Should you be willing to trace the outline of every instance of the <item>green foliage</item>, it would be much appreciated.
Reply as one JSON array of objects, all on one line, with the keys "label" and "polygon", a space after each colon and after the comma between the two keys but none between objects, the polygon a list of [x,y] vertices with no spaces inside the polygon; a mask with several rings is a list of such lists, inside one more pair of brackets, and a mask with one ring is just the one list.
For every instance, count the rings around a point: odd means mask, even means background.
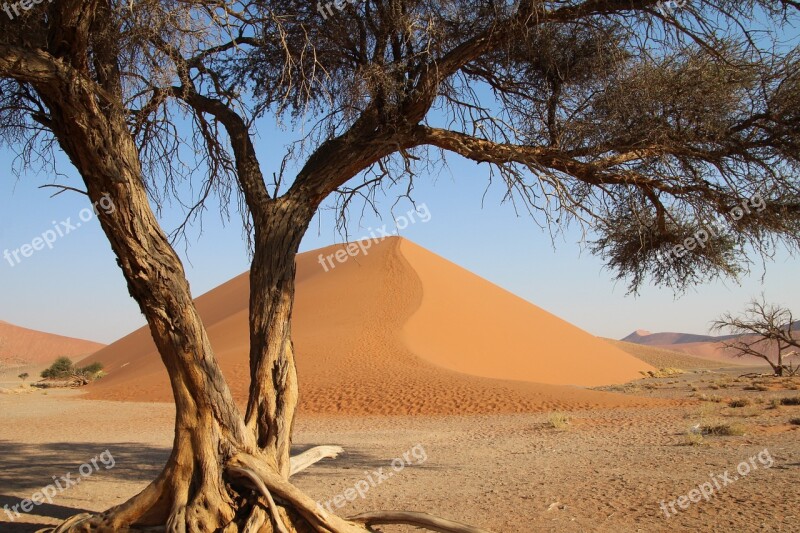
[{"label": "green foliage", "polygon": [[52,365],[41,373],[41,377],[47,379],[64,379],[69,377],[76,371],[73,362],[67,357],[59,357]]},{"label": "green foliage", "polygon": [[74,376],[80,376],[90,380],[97,379],[101,374],[104,367],[102,363],[98,362],[93,363],[84,367],[77,367],[68,357],[59,357],[52,365],[41,373],[42,378],[55,380],[62,379],[67,379]]},{"label": "green foliage", "polygon": [[28,380],[26,379],[30,376],[29,375],[26,371],[25,373],[20,373],[22,374],[18,375],[19,379],[20,379],[23,381]]},{"label": "green foliage", "polygon": [[100,374],[104,368],[103,364],[99,362],[95,362],[85,367],[80,368],[77,372],[87,377],[91,377]]}]

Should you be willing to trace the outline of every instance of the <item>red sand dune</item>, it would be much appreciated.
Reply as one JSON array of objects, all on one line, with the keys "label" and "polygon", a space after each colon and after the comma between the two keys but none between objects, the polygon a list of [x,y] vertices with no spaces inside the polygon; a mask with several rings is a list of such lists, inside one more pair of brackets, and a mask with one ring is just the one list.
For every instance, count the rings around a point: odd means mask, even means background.
[{"label": "red sand dune", "polygon": [[[690,342],[685,343],[666,345],[652,345],[656,347],[664,348],[685,353],[696,357],[725,363],[731,366],[744,365],[756,365],[767,364],[763,359],[752,356],[736,357],[737,351],[733,349],[725,347],[722,342]],[[776,355],[776,350],[767,348],[764,352],[773,357]],[[742,339],[747,340],[752,338],[747,336]]]},{"label": "red sand dune", "polygon": [[0,362],[7,362],[23,364],[45,364],[53,361],[60,356],[66,356],[76,360],[80,359],[104,347],[106,345],[90,341],[62,336],[24,328],[0,320]]},{"label": "red sand dune", "polygon": [[[642,377],[638,372],[652,367],[475,275],[403,239],[390,238],[326,272],[318,262],[319,253],[326,256],[344,246],[333,246],[299,255],[297,297],[293,323],[300,388],[300,411],[335,414],[435,414],[526,411],[567,408],[640,405],[648,401],[560,385],[571,384],[584,386],[619,383]],[[88,398],[139,401],[171,401],[171,394],[165,371],[147,331],[142,328],[91,357],[104,363],[109,375],[90,387]],[[249,382],[247,313],[249,282],[246,273],[196,299],[222,368],[238,401],[245,401]]]},{"label": "red sand dune", "polygon": [[685,343],[696,343],[715,342],[725,337],[716,337],[708,335],[701,335],[672,332],[665,332],[653,333],[643,330],[636,330],[635,332],[620,340],[644,345],[657,346],[662,346]]},{"label": "red sand dune", "polygon": [[[724,346],[724,341],[731,342],[737,339],[737,335],[729,335],[715,336],[668,332],[652,333],[642,330],[638,330],[621,340],[627,342],[685,353],[685,354],[734,366],[739,365],[751,365],[766,364],[761,358],[750,356],[736,357],[737,351]],[[777,350],[773,347],[765,346],[765,352],[774,358]],[[752,340],[753,336],[742,336],[742,340],[748,341]]]}]

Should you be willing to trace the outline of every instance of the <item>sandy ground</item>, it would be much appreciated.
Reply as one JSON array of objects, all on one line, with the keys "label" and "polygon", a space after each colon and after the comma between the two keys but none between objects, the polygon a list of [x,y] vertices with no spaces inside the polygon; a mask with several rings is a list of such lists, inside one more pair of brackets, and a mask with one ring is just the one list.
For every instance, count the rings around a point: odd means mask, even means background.
[{"label": "sandy ground", "polygon": [[[300,417],[294,439],[298,450],[317,444],[340,444],[348,453],[334,461],[324,461],[293,480],[324,505],[327,500],[341,516],[375,509],[410,509],[427,511],[480,526],[495,532],[670,531],[800,531],[800,496],[796,488],[800,478],[800,427],[788,422],[800,416],[800,406],[769,407],[772,398],[800,397],[800,379],[789,385],[736,377],[744,371],[740,368],[724,371],[701,371],[673,378],[641,380],[627,388],[629,394],[669,399],[672,406],[570,411],[570,423],[561,430],[551,427],[552,413],[426,417]],[[74,479],[81,465],[109,450],[114,459],[114,468],[100,467],[77,485],[13,521],[0,510],[0,532],[30,532],[83,510],[101,510],[122,501],[147,485],[167,458],[172,442],[172,405],[80,400],[76,391],[0,393],[0,507],[13,505],[70,471]],[[732,482],[716,491],[709,501],[685,502],[689,508],[668,519],[660,508],[709,480],[712,473],[718,481],[727,471]],[[687,445],[692,425],[741,424],[745,435],[721,437],[706,436],[696,445]],[[346,501],[347,488],[362,487],[371,475],[373,483],[363,498]],[[408,465],[378,484],[376,470],[391,471],[394,458]],[[753,457],[756,468],[743,478],[736,472],[737,466]],[[751,404],[742,408],[727,407],[729,399],[747,399]],[[341,493],[345,505],[338,510],[332,500]],[[411,530],[386,526],[386,532]]]}]

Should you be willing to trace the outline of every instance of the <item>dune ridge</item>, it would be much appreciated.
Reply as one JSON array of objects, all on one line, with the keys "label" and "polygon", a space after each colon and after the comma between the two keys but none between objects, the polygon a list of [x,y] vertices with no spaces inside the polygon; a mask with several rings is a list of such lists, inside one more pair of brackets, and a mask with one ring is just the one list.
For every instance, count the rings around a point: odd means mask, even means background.
[{"label": "dune ridge", "polygon": [[85,357],[104,347],[104,344],[25,328],[0,320],[0,362],[19,364],[47,364],[62,356],[78,359]]},{"label": "dune ridge", "polygon": [[[317,261],[319,254],[328,255],[346,245],[335,245],[298,256],[296,305],[292,323],[296,348],[301,413],[336,415],[443,414],[538,411],[542,410],[643,405],[649,401],[562,385],[567,382],[583,385],[618,383],[639,377],[638,370],[652,367],[402,238],[390,238],[326,272]],[[238,402],[245,402],[249,382],[247,313],[249,282],[246,272],[195,300],[221,366]],[[146,329],[139,330],[100,351],[90,359],[104,362],[109,375],[89,388],[88,398],[136,401],[172,401],[167,376]],[[475,308],[476,302],[486,307],[496,303],[511,305],[511,316],[499,318],[484,328],[492,344],[477,344],[474,323],[485,320],[485,313]],[[545,331],[568,332],[571,337],[537,348]],[[430,286],[442,277],[454,279],[461,296],[452,294],[452,285],[439,290]],[[441,306],[441,299],[460,297],[458,304]],[[525,336],[521,323],[540,335]],[[453,336],[452,323],[461,324],[461,333]],[[507,338],[516,330],[523,340]],[[526,323],[539,320],[540,326]]]}]

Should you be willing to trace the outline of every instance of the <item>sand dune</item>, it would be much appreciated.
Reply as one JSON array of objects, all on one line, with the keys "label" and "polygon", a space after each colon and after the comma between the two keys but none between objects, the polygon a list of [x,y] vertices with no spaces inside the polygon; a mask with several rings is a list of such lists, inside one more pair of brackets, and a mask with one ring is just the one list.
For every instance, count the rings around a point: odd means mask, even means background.
[{"label": "sand dune", "polygon": [[84,357],[104,347],[105,345],[90,341],[57,335],[20,327],[0,320],[0,361],[9,364],[43,364],[51,362],[60,356],[66,356],[76,360]]},{"label": "sand dune", "polygon": [[643,330],[637,330],[621,340],[625,342],[654,346],[654,345],[661,346],[686,343],[716,342],[733,336],[724,336],[720,337],[708,335],[702,335],[672,332],[665,332],[653,333]]},{"label": "sand dune", "polygon": [[[529,411],[566,408],[629,406],[647,401],[559,385],[570,384],[586,386],[624,382],[641,376],[638,372],[652,367],[408,241],[393,237],[325,272],[317,259],[342,249],[341,245],[302,254],[298,259],[298,284],[293,326],[301,391],[300,411],[333,414],[433,414]],[[140,401],[171,401],[167,376],[147,331],[142,329],[96,353],[91,359],[104,362],[109,375],[89,388],[89,398]],[[249,284],[246,273],[196,299],[222,368],[238,401],[245,400],[249,381],[247,312]]]},{"label": "sand dune", "polygon": [[[642,330],[638,330],[622,339],[622,341],[655,348],[669,350],[731,366],[761,364],[763,360],[754,356],[736,357],[736,351],[724,346],[725,341],[730,342],[737,339],[738,335],[727,335],[715,336],[668,332],[652,333]],[[774,347],[765,346],[764,352],[774,357],[777,353]],[[752,340],[753,336],[742,336],[744,340]]]},{"label": "sand dune", "polygon": [[718,368],[726,366],[735,366],[735,361],[720,361],[694,356],[671,349],[659,347],[609,339],[603,339],[613,345],[630,354],[646,363],[658,368],[677,368],[685,370]]},{"label": "sand dune", "polygon": [[724,347],[723,342],[688,342],[684,343],[663,345],[651,345],[655,347],[672,350],[708,360],[726,364],[731,366],[760,364],[764,361],[759,358],[750,356],[744,357],[735,357],[736,351]]}]

